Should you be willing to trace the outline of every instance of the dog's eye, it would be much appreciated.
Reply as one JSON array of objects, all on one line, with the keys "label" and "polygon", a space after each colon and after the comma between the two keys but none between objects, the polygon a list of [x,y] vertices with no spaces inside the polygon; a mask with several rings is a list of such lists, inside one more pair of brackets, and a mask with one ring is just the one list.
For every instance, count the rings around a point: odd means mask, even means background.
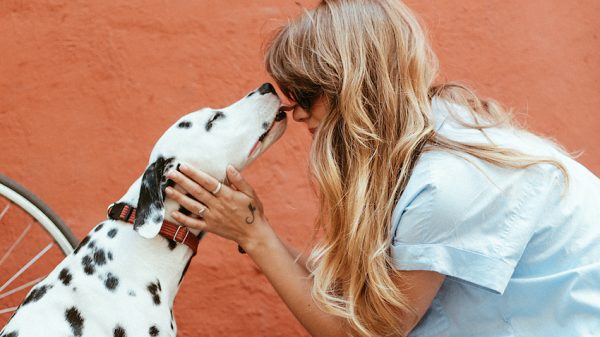
[{"label": "dog's eye", "polygon": [[206,125],[206,131],[210,131],[211,127],[212,128],[214,121],[215,121],[220,118],[224,118],[225,116],[223,112],[219,111],[217,111],[209,120]]}]

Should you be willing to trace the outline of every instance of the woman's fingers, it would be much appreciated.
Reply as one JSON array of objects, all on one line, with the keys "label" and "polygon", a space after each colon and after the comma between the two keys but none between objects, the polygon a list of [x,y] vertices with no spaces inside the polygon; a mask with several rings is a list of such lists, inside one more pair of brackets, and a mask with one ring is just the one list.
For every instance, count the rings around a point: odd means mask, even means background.
[{"label": "woman's fingers", "polygon": [[208,210],[207,207],[200,202],[189,197],[178,191],[172,187],[167,187],[165,191],[168,196],[189,211],[197,215],[204,216]]},{"label": "woman's fingers", "polygon": [[246,242],[258,228],[256,225],[248,226],[248,224],[265,223],[263,208],[253,189],[240,174],[231,165],[227,170],[227,177],[232,187],[221,184],[217,179],[203,172],[181,165],[179,171],[171,171],[167,175],[179,188],[170,187],[166,189],[167,196],[172,199],[191,212],[202,217],[199,219],[177,212],[170,213],[174,220],[187,227],[195,229],[205,230],[236,242]]},{"label": "woman's fingers", "polygon": [[211,230],[207,228],[207,225],[205,221],[201,219],[198,219],[187,216],[177,211],[171,213],[172,217],[180,223],[184,225],[189,228],[205,231],[205,230],[209,231]]},{"label": "woman's fingers", "polygon": [[254,197],[255,195],[253,188],[250,185],[234,167],[230,165],[227,169],[227,174],[229,182],[239,191],[249,196],[250,197]]},{"label": "woman's fingers", "polygon": [[219,181],[213,177],[201,171],[193,169],[186,165],[181,165],[180,170],[182,173],[196,182],[206,190],[209,191],[213,191],[218,187]]},{"label": "woman's fingers", "polygon": [[182,173],[175,171],[167,173],[167,177],[172,180],[186,191],[191,194],[194,198],[203,203],[210,206],[215,198],[202,184],[191,179]]}]

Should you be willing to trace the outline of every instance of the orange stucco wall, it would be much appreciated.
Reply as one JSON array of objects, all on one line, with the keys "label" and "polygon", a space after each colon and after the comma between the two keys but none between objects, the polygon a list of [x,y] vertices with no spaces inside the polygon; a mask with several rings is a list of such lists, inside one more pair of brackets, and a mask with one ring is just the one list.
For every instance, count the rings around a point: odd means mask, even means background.
[{"label": "orange stucco wall", "polygon": [[[139,1],[1,0],[0,9],[0,172],[21,181],[56,210],[80,238],[104,216],[106,205],[118,198],[142,171],[154,141],[180,115],[204,106],[225,106],[267,79],[263,69],[261,47],[274,27],[301,11],[295,1],[263,0]],[[523,114],[518,117],[534,130],[555,138],[570,150],[584,150],[579,160],[600,175],[600,96],[597,89],[600,84],[600,3],[596,0],[562,1],[530,0],[503,0],[425,1],[409,0],[409,4],[424,18],[441,61],[441,78],[464,80],[484,95],[494,97]],[[239,255],[235,244],[209,235],[201,244],[174,307],[182,336],[307,336],[248,257]],[[308,184],[306,160],[310,137],[302,126],[292,122],[282,140],[244,173],[263,199],[268,217],[283,239],[303,248],[310,239],[312,221],[316,212],[315,200]],[[301,1],[302,5],[311,6],[316,1]]]}]

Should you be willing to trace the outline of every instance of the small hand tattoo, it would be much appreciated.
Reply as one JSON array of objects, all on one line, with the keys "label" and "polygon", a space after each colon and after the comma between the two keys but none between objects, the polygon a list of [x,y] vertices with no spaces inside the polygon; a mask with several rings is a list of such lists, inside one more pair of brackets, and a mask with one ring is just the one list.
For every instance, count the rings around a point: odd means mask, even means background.
[{"label": "small hand tattoo", "polygon": [[256,208],[251,202],[248,206],[249,209],[251,213],[251,216],[247,217],[245,220],[247,224],[251,224],[254,222],[255,218],[254,211],[255,213]]}]

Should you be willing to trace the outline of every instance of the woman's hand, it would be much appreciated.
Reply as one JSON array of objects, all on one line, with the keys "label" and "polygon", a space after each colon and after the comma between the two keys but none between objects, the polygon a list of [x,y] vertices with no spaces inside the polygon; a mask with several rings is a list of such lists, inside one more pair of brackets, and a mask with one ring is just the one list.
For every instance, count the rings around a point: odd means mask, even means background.
[{"label": "woman's hand", "polygon": [[219,182],[212,176],[184,165],[180,165],[180,172],[172,171],[167,176],[189,193],[193,198],[171,187],[166,188],[167,196],[173,199],[192,213],[201,215],[202,219],[198,219],[187,216],[177,211],[172,213],[173,218],[189,228],[197,229],[210,232],[234,241],[247,250],[256,244],[264,230],[270,229],[263,212],[263,206],[253,189],[244,179],[240,173],[231,166],[227,167],[227,177],[232,187],[223,185],[219,191],[213,194]]}]

